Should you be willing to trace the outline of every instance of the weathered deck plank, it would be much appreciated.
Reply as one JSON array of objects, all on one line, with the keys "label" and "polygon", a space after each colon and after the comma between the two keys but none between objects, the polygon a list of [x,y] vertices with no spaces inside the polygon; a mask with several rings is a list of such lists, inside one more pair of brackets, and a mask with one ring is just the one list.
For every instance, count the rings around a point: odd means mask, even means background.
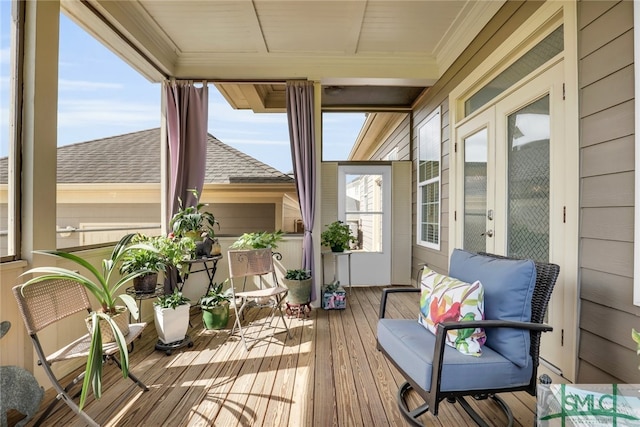
[{"label": "weathered deck plank", "polygon": [[[96,402],[91,396],[86,407],[88,413],[105,426],[157,425],[176,426],[356,426],[375,425],[406,426],[395,403],[397,388],[404,381],[397,371],[375,347],[376,326],[381,290],[377,288],[354,288],[348,296],[348,307],[341,311],[314,309],[307,319],[287,319],[293,337],[286,339],[283,333],[261,339],[246,352],[238,336],[230,337],[228,331],[203,331],[199,309],[192,309],[190,334],[195,346],[177,350],[170,357],[153,348],[157,338],[152,324],[148,326],[131,356],[131,368],[151,389],[144,393],[129,380],[124,381],[115,367],[105,368],[103,397]],[[442,402],[438,418],[426,413],[421,420],[428,426],[475,425],[459,406]],[[515,425],[528,426],[534,423],[535,398],[525,393],[503,394],[514,413]],[[387,307],[388,316],[417,317],[417,294],[396,294]],[[66,405],[59,404],[58,408],[43,425],[83,425]],[[476,402],[470,399],[470,403],[496,425],[504,425],[505,418],[490,401]],[[242,324],[261,319],[266,314],[264,310],[251,309]],[[413,392],[409,402],[418,405],[419,399]],[[259,333],[264,337],[272,332],[266,329]],[[50,391],[46,396],[47,402],[54,398]],[[259,328],[251,326],[253,333]]]}]

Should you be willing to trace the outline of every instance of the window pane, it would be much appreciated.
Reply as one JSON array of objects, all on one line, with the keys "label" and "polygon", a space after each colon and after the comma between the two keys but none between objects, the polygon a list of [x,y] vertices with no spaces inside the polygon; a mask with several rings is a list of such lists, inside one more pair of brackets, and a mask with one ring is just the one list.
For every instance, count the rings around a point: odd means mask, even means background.
[{"label": "window pane", "polygon": [[14,228],[9,201],[14,197],[12,190],[10,195],[10,183],[13,178],[9,173],[9,166],[14,159],[9,145],[13,143],[10,133],[10,109],[13,104],[11,100],[11,83],[12,79],[11,52],[12,23],[11,18],[11,2],[3,0],[0,4],[0,27],[1,31],[0,42],[0,86],[0,257],[16,255]]},{"label": "window pane", "polygon": [[464,141],[464,241],[463,245],[464,249],[475,252],[486,250],[486,244],[484,234],[486,227],[485,217],[487,208],[487,158],[488,136],[486,128],[468,137]]},{"label": "window pane", "polygon": [[563,26],[560,26],[534,47],[468,99],[465,103],[465,116],[469,115],[480,108],[524,77],[528,75],[534,70],[558,54],[563,51]]},{"label": "window pane", "polygon": [[419,181],[422,182],[435,178],[439,176],[440,148],[440,131],[439,127],[440,125],[439,114],[430,119],[419,131],[419,161],[418,165],[419,175]]},{"label": "window pane", "polygon": [[369,252],[382,252],[383,236],[382,224],[383,216],[383,177],[379,174],[345,174],[346,204],[346,222],[351,228],[352,234],[358,240],[352,244],[352,248]]},{"label": "window pane", "polygon": [[521,258],[529,258],[543,262],[549,262],[549,206],[550,172],[550,132],[549,95],[510,115],[508,119],[509,164],[508,215],[508,255]]},{"label": "window pane", "polygon": [[342,161],[349,160],[349,156],[361,130],[367,116],[364,112],[350,113],[325,112],[322,116],[322,130],[323,134],[322,141],[322,161]]},{"label": "window pane", "polygon": [[[64,15],[60,15],[57,194],[56,228],[58,249],[118,241],[126,233],[137,231],[150,235],[159,234],[161,218],[160,199],[160,86],[150,82]],[[137,165],[131,169],[131,159]]]},{"label": "window pane", "polygon": [[441,130],[440,111],[436,110],[424,123],[419,129],[418,134],[418,191],[419,195],[418,206],[418,228],[417,232],[419,243],[439,245],[440,196],[439,192],[440,184]]},{"label": "window pane", "polygon": [[437,182],[432,183],[421,186],[421,198],[422,204],[421,209],[422,213],[421,228],[421,240],[425,242],[436,244],[438,243],[439,231],[439,183]]}]

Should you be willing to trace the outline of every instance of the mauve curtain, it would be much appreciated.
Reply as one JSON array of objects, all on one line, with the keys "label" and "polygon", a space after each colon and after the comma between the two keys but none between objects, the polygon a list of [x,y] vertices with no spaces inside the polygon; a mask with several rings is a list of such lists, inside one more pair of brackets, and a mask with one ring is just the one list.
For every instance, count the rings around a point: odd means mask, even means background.
[{"label": "mauve curtain", "polygon": [[[304,229],[302,260],[302,268],[314,272],[314,257],[312,231],[314,224],[316,175],[314,108],[314,86],[312,82],[304,81],[288,81],[286,87],[286,100],[293,168]],[[311,277],[313,281],[311,297],[312,302],[316,299],[315,274]]]},{"label": "mauve curtain", "polygon": [[[201,87],[196,87],[192,81],[168,81],[163,84],[166,100],[166,114],[169,172],[168,176],[167,209],[166,215],[167,224],[179,207],[180,198],[186,207],[195,205],[196,201],[189,189],[195,189],[201,194],[204,180],[206,161],[206,150],[208,118],[208,88],[205,81]],[[175,286],[175,272],[167,275],[170,277],[169,284],[165,283],[165,288],[172,290]]]}]

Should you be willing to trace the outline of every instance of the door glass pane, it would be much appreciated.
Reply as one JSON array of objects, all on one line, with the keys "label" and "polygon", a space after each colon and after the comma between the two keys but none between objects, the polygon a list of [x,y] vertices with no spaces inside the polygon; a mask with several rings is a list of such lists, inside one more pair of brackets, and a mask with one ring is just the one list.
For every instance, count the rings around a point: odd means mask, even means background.
[{"label": "door glass pane", "polygon": [[383,217],[383,200],[382,196],[383,184],[382,175],[376,174],[361,175],[357,174],[346,174],[346,199],[345,203],[346,211],[346,222],[350,227],[353,235],[358,240],[351,244],[352,249],[370,252],[381,252],[383,241],[382,223]]},{"label": "door glass pane", "polygon": [[507,238],[508,238],[507,252],[509,256],[532,259],[547,262],[549,258],[549,199],[550,177],[550,132],[549,95],[510,115],[508,119],[508,226]]},{"label": "door glass pane", "polygon": [[468,137],[464,141],[464,244],[464,249],[476,252],[486,250],[485,238],[482,234],[486,231],[485,217],[487,206],[487,159],[488,133],[486,128]]}]

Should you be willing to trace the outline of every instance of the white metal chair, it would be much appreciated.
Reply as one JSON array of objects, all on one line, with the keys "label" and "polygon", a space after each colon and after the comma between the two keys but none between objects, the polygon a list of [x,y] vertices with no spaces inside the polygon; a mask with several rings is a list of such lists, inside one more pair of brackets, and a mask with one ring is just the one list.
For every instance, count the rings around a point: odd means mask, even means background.
[{"label": "white metal chair", "polygon": [[[83,381],[84,371],[65,387],[59,381],[52,369],[53,363],[81,357],[87,359],[92,336],[88,333],[51,354],[47,356],[37,335],[48,326],[77,313],[84,311],[91,312],[91,306],[86,290],[81,284],[70,280],[52,279],[33,284],[23,289],[21,285],[13,286],[13,292],[27,330],[30,336],[39,360],[38,364],[43,367],[57,394],[56,398],[34,424],[39,425],[51,412],[57,403],[61,400],[66,404],[90,426],[100,426],[85,412],[80,410],[74,399],[79,396],[80,392],[73,396],[69,394],[73,386]],[[103,362],[112,361],[120,368],[120,362],[116,357],[119,351],[118,346],[114,343],[103,344]],[[133,346],[133,342],[142,332],[147,323],[129,324],[129,333],[125,336],[127,344]],[[145,391],[149,389],[129,370],[128,377],[141,388]]]},{"label": "white metal chair", "polygon": [[[231,303],[236,311],[235,320],[231,335],[238,329],[246,350],[248,351],[247,338],[243,330],[241,322],[244,310],[251,305],[257,305],[263,307],[270,307],[271,309],[268,319],[268,323],[272,328],[276,309],[289,338],[291,336],[282,311],[282,306],[288,291],[285,287],[279,286],[273,262],[273,254],[270,248],[266,249],[238,250],[228,250],[229,271],[231,282],[232,296]],[[248,277],[257,277],[259,281],[259,288],[254,290],[245,290]],[[242,291],[236,292],[239,279],[242,279]],[[270,281],[264,277],[270,274],[272,276]]]}]

